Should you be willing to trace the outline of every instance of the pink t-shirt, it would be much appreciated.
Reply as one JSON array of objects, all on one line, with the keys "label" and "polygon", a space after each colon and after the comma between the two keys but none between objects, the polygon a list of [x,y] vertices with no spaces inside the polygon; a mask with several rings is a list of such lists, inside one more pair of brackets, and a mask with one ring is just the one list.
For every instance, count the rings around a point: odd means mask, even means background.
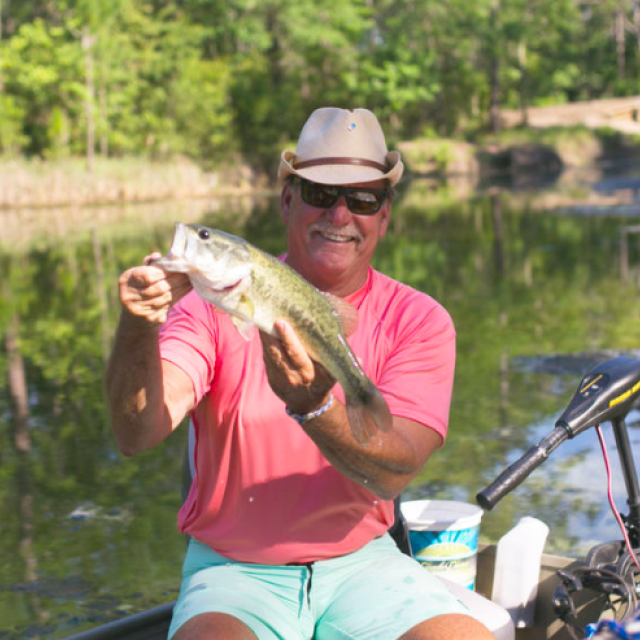
[{"label": "pink t-shirt", "polygon": [[[242,338],[229,317],[191,292],[174,307],[161,331],[161,356],[184,370],[192,380],[197,405],[192,414],[196,434],[195,475],[188,497],[178,516],[179,528],[220,554],[239,561],[276,565],[307,562],[339,556],[356,550],[383,533],[393,524],[393,502],[380,500],[374,494],[336,471],[295,421],[286,414],[284,403],[272,392],[265,375],[261,342],[256,328],[249,342]],[[359,309],[358,328],[348,341],[367,374],[384,396],[392,415],[409,418],[437,431],[445,439],[454,372],[455,334],[449,314],[431,298],[370,268],[367,283],[347,300]],[[336,384],[334,395],[344,403],[342,389]]]}]

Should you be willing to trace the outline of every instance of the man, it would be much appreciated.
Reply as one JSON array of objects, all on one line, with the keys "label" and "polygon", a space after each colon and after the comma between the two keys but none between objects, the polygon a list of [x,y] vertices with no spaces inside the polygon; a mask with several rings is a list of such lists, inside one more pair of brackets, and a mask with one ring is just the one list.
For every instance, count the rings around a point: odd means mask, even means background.
[{"label": "man", "polygon": [[432,575],[398,549],[386,532],[393,523],[393,500],[419,472],[445,437],[454,368],[454,330],[448,314],[434,300],[372,270],[370,261],[379,239],[385,235],[390,219],[392,190],[404,171],[399,152],[388,152],[380,125],[371,111],[328,108],[315,110],[303,128],[295,153],[283,151],[278,175],[284,180],[280,204],[289,239],[286,262],[319,289],[344,299],[358,309],[359,326],[348,341],[386,400],[381,431],[372,422],[367,430],[377,433],[369,444],[359,444],[352,435],[341,389],[323,368],[310,359],[290,325],[280,320],[276,326],[281,339],[260,335],[244,341],[228,318],[198,297],[182,274],[168,274],[148,265],[127,270],[120,278],[120,295],[124,307],[106,379],[113,425],[121,451],[128,456],[160,443],[190,413],[196,430],[195,479],[179,517],[179,528],[192,537],[183,568],[183,582],[170,633],[173,640],[210,639],[274,639],[483,640],[493,637]]}]

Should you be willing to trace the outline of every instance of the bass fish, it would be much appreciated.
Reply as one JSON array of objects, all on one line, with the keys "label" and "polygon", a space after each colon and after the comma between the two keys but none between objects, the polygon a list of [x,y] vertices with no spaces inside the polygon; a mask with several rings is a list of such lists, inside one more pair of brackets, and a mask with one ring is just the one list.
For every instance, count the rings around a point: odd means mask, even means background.
[{"label": "bass fish", "polygon": [[343,321],[338,308],[348,306],[354,315],[357,311],[341,299],[318,290],[282,261],[252,245],[242,238],[201,225],[176,223],[171,247],[168,253],[152,264],[166,271],[181,272],[187,274],[195,291],[204,299],[231,316],[233,322],[245,339],[250,339],[250,331],[253,326],[270,335],[279,337],[273,325],[277,319],[286,320],[292,327],[311,358],[322,365],[341,385],[345,395],[347,412],[354,437],[361,444],[367,444],[376,433],[368,426],[365,411],[372,417],[378,429],[386,430],[385,415],[389,414],[384,399],[374,384],[364,373],[357,358],[347,343]]}]

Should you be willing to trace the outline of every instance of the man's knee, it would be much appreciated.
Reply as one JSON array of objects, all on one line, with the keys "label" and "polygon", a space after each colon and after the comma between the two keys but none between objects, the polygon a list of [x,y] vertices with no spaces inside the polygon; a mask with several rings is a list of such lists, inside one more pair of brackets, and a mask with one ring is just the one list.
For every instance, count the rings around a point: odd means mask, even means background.
[{"label": "man's knee", "polygon": [[200,614],[190,619],[181,626],[173,636],[171,640],[218,640],[257,640],[255,634],[250,630],[248,626],[233,616],[224,613],[213,612]]},{"label": "man's knee", "polygon": [[451,640],[455,638],[455,640],[495,640],[494,635],[482,624],[471,616],[463,614],[443,614],[429,619],[415,626],[402,636],[399,640]]}]

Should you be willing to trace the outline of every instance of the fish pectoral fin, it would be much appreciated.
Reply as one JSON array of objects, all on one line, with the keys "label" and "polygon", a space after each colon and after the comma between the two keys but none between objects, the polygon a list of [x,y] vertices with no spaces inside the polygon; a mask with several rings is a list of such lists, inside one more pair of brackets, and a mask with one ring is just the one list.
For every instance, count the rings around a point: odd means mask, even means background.
[{"label": "fish pectoral fin", "polygon": [[252,321],[254,319],[255,311],[255,307],[253,301],[247,296],[243,294],[240,297],[237,307],[237,311],[240,316],[244,316],[248,321]]},{"label": "fish pectoral fin", "polygon": [[236,327],[243,338],[247,341],[251,341],[254,326],[249,322],[241,319],[235,316],[231,317],[232,322]]},{"label": "fish pectoral fin", "polygon": [[251,339],[253,326],[254,326],[252,322],[255,314],[255,307],[252,300],[249,297],[242,295],[237,306],[237,310],[238,316],[233,316],[232,320],[242,337],[247,341]]}]

